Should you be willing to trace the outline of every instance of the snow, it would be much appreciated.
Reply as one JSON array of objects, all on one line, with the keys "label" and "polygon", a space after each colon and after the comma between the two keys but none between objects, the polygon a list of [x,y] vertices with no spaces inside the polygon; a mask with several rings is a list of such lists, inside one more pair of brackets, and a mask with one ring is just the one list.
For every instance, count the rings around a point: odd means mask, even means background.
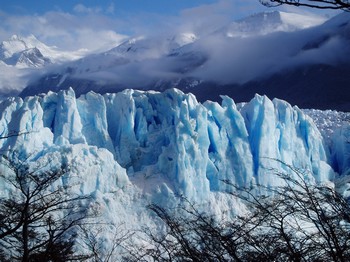
[{"label": "snow", "polygon": [[281,20],[286,24],[290,26],[292,25],[296,28],[301,29],[303,29],[316,26],[321,24],[325,22],[327,19],[326,17],[314,15],[309,13],[310,14],[305,15],[294,13],[280,12]]},{"label": "snow", "polygon": [[[235,190],[224,181],[229,181],[238,187],[246,187],[259,190],[258,184],[264,186],[268,192],[269,187],[282,185],[283,181],[275,174],[280,172],[291,173],[290,167],[299,170],[307,181],[325,183],[342,181],[340,191],[346,195],[350,187],[348,176],[350,172],[350,114],[332,111],[300,110],[284,101],[257,95],[249,102],[237,106],[230,97],[222,96],[222,103],[208,101],[202,104],[192,95],[173,89],[162,92],[127,89],[122,92],[102,95],[90,92],[77,98],[74,89],[70,89],[56,93],[52,92],[25,98],[12,97],[0,101],[0,137],[21,133],[17,136],[0,139],[0,150],[5,154],[17,153],[21,160],[30,162],[34,167],[41,162],[57,167],[64,163],[69,163],[69,171],[59,183],[72,186],[72,195],[90,195],[92,199],[90,208],[98,211],[99,217],[94,220],[111,225],[120,225],[135,230],[145,225],[156,227],[146,208],[147,204],[154,203],[170,207],[181,201],[182,197],[216,214],[223,215],[227,211],[233,216],[246,208],[226,193]],[[154,70],[164,69],[151,64],[152,59],[161,58],[166,68],[170,60],[180,56],[179,68],[183,66],[183,61],[204,60],[201,52],[194,52],[202,38],[190,32],[186,32],[162,41],[158,39],[134,38],[108,52],[88,57],[70,64],[76,66],[68,69],[81,74],[91,75],[91,71],[105,69],[114,77],[126,78],[131,76],[116,73],[109,68],[123,66],[131,61],[145,59],[145,64]],[[44,56],[57,63],[76,58],[81,54],[60,52],[54,47],[48,47],[32,36],[25,38],[14,36],[9,40],[2,43],[2,59],[7,59],[24,52],[35,55],[35,47]],[[322,19],[289,14],[281,12],[272,16],[275,22],[268,22],[266,28],[259,33],[264,34],[270,30],[291,31],[320,24]],[[26,72],[0,61],[0,88],[20,88],[18,82],[6,80],[2,75],[16,79]],[[251,30],[257,29],[251,20],[249,27],[240,23],[241,36]],[[0,180],[0,198],[10,193],[10,189]],[[113,233],[106,231],[101,241],[113,239]],[[269,13],[252,19],[268,19]],[[62,77],[59,86],[69,75],[68,70]],[[217,68],[223,68],[214,63]]]},{"label": "snow", "polygon": [[290,32],[304,29],[312,27],[319,25],[323,23],[327,20],[325,17],[309,14],[305,15],[294,13],[286,12],[274,11],[270,12],[258,13],[245,18],[234,22],[229,25],[227,31],[227,36],[232,37],[246,37],[253,36],[270,34],[276,32]]},{"label": "snow", "polygon": [[191,200],[203,201],[209,198],[210,192],[225,192],[227,185],[221,180],[229,180],[242,187],[262,184],[269,186],[277,185],[281,182],[271,173],[271,169],[286,170],[288,165],[304,170],[308,170],[315,180],[320,182],[331,180],[333,176],[323,138],[313,122],[297,108],[292,108],[288,103],[276,99],[272,101],[264,96],[257,96],[238,111],[233,100],[227,97],[223,98],[222,106],[213,102],[199,103],[192,94],[187,95],[176,89],[168,90],[163,93],[128,90],[115,94],[101,95],[91,92],[77,99],[73,90],[57,92],[37,97],[29,97],[24,100],[18,98],[5,100],[1,104],[1,134],[5,136],[12,132],[29,132],[22,136],[1,140],[1,150],[19,150],[24,157],[34,156],[52,148],[71,147],[82,145],[104,149],[110,153],[118,164],[125,169],[130,179],[139,184],[143,177],[156,177],[157,181],[149,191],[157,191],[158,186],[176,194],[183,194]]},{"label": "snow", "polygon": [[331,143],[331,140],[334,135],[334,134],[338,129],[343,128],[346,124],[350,122],[350,113],[343,112],[339,112],[334,110],[323,110],[325,111],[313,109],[303,109],[302,111],[306,114],[311,117],[323,136],[328,144]]},{"label": "snow", "polygon": [[9,95],[17,94],[26,87],[32,78],[48,70],[49,66],[56,65],[81,58],[87,54],[88,54],[88,50],[67,51],[61,50],[54,46],[48,46],[37,39],[33,34],[25,37],[14,35],[7,40],[2,41],[0,44],[0,94]]},{"label": "snow", "polygon": [[340,112],[329,110],[324,111],[312,109],[306,109],[302,111],[311,117],[317,126],[321,133],[327,146],[330,150],[331,159],[334,167],[337,172],[344,175],[349,175],[350,173],[350,113]]},{"label": "snow", "polygon": [[[146,226],[157,228],[146,207],[150,202],[170,207],[176,205],[183,197],[218,216],[231,216],[244,211],[245,207],[227,192],[234,189],[222,180],[227,180],[239,187],[248,187],[258,190],[257,183],[268,188],[283,183],[274,172],[290,172],[288,164],[301,171],[305,178],[312,182],[328,183],[333,181],[335,174],[331,166],[336,159],[338,166],[348,165],[350,159],[340,158],[331,158],[325,140],[312,120],[299,109],[277,99],[271,100],[265,96],[256,95],[251,101],[237,107],[231,98],[224,96],[221,104],[208,101],[201,105],[192,94],[185,94],[175,88],[164,92],[128,90],[118,93],[101,95],[91,92],[76,99],[73,89],[26,98],[9,98],[0,102],[0,135],[4,137],[17,131],[24,134],[0,140],[0,150],[8,154],[15,152],[23,160],[33,163],[33,167],[39,163],[48,163],[52,166],[59,166],[63,163],[69,164],[69,172],[59,183],[72,186],[72,195],[89,194],[92,198],[89,208],[99,213],[92,223],[118,226],[122,224],[123,228],[136,230]],[[349,149],[349,144],[338,138],[337,147],[339,156]],[[100,241],[113,239],[113,234],[106,228]],[[3,197],[8,193],[8,188],[0,181]]]},{"label": "snow", "polygon": [[52,90],[66,89],[72,85],[77,94],[83,94],[91,90],[98,92],[117,92],[125,88],[148,89],[152,88],[160,91],[170,87],[180,87],[183,91],[201,84],[205,87],[209,82],[221,86],[247,83],[261,79],[266,79],[280,72],[286,74],[304,66],[338,66],[342,63],[348,64],[348,28],[349,14],[339,15],[330,19],[326,23],[324,17],[312,16],[281,12],[270,12],[257,14],[247,18],[200,33],[192,31],[188,28],[166,32],[154,32],[147,35],[134,36],[109,51],[90,55],[76,61],[65,63],[60,66],[49,68],[41,78],[36,79],[23,91],[22,95],[35,94]]},{"label": "snow", "polygon": [[180,47],[194,42],[198,40],[198,36],[191,32],[184,32],[186,33],[182,33],[174,37],[175,44],[176,42]]},{"label": "snow", "polygon": [[[61,50],[54,46],[48,46],[37,39],[34,35],[30,35],[26,37],[18,36],[19,35],[14,35],[9,39],[1,42],[0,47],[0,60],[14,60],[16,56],[18,56],[24,52],[30,50],[36,50],[45,58],[50,61],[54,63],[61,63],[78,59],[87,54],[87,52],[83,50],[80,50],[69,52]],[[32,67],[32,64],[21,64],[20,67]],[[36,67],[44,65],[42,64],[40,65],[33,65]]]}]

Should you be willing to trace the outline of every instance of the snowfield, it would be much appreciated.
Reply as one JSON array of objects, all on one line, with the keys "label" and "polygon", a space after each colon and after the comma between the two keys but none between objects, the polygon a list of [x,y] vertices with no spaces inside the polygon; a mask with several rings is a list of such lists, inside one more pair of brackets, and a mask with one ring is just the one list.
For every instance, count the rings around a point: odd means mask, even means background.
[{"label": "snowfield", "polygon": [[350,113],[348,112],[341,112],[333,110],[325,110],[307,109],[303,109],[302,111],[309,116],[310,116],[320,131],[323,136],[326,140],[326,142],[330,142],[330,139],[331,141],[333,135],[340,129],[345,128],[350,124]]}]

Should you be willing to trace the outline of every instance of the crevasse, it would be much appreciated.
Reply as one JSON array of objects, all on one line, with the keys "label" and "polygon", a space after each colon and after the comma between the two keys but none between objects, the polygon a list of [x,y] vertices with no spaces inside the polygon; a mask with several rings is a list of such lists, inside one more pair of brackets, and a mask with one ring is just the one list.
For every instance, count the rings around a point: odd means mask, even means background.
[{"label": "crevasse", "polygon": [[[100,191],[104,193],[116,187],[130,183],[142,188],[146,192],[156,192],[165,197],[169,194],[183,195],[192,200],[206,201],[211,192],[224,192],[230,188],[222,180],[228,180],[239,186],[249,187],[259,184],[270,186],[278,185],[282,182],[273,174],[274,170],[287,171],[289,165],[304,171],[312,179],[319,182],[333,180],[334,173],[328,161],[328,153],[320,133],[312,121],[297,108],[277,99],[272,101],[265,96],[256,95],[250,102],[238,108],[231,98],[223,97],[222,104],[208,101],[203,104],[199,103],[193,95],[183,93],[175,88],[162,92],[127,90],[119,93],[102,95],[91,92],[76,99],[73,89],[23,99],[17,98],[10,98],[0,103],[0,136],[5,137],[12,133],[24,134],[0,140],[0,146],[3,153],[16,151],[23,158],[36,159],[59,152],[70,156],[77,166],[90,163],[89,175],[82,180],[80,190],[86,192]],[[104,173],[110,174],[104,178]]]}]

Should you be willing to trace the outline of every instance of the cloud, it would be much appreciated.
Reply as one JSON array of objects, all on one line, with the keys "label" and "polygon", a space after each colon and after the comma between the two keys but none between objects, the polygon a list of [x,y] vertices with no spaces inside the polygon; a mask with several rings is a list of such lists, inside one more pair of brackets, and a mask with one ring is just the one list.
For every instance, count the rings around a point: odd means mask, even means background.
[{"label": "cloud", "polygon": [[82,13],[91,14],[98,13],[102,12],[102,8],[100,7],[86,7],[85,5],[81,4],[76,4],[78,5],[74,6],[73,10],[78,13]]},{"label": "cloud", "polygon": [[26,36],[29,34],[33,34],[41,41],[49,45],[54,45],[64,50],[69,50],[88,49],[92,51],[101,50],[105,48],[110,48],[118,44],[125,39],[126,35],[118,33],[118,29],[124,26],[123,22],[117,19],[101,14],[95,12],[87,13],[83,15],[77,15],[69,13],[55,11],[51,11],[41,15],[28,16],[28,15],[15,15],[2,14],[2,23],[0,29],[0,40],[7,40],[11,35],[16,34]]},{"label": "cloud", "polygon": [[10,95],[15,94],[19,92],[24,88],[25,88],[29,81],[33,76],[37,74],[36,70],[32,70],[28,69],[24,70],[18,70],[18,69],[11,66],[5,65],[4,63],[0,62],[0,97],[3,95]]},{"label": "cloud", "polygon": [[[137,50],[132,56],[130,51],[127,57],[122,59],[118,55],[106,57],[102,54],[84,59],[84,63],[89,62],[83,72],[73,77],[84,78],[101,82],[116,83],[132,88],[144,85],[160,78],[173,81],[180,78],[188,77],[214,81],[225,84],[234,82],[242,83],[261,76],[299,64],[313,62],[335,61],[339,58],[330,51],[337,47],[340,51],[345,48],[344,41],[333,39],[321,48],[301,51],[306,39],[310,38],[310,34],[317,34],[313,31],[294,33],[276,33],[265,36],[256,36],[244,38],[228,38],[224,32],[226,27],[234,19],[250,13],[254,10],[267,10],[255,0],[238,1],[228,0],[221,0],[211,4],[203,5],[183,10],[177,15],[168,15],[144,13],[128,17],[122,20],[108,14],[112,14],[116,11],[113,3],[104,8],[98,7],[89,7],[82,4],[75,5],[73,13],[54,11],[32,16],[20,15],[15,16],[0,12],[2,23],[0,27],[0,39],[6,39],[13,34],[26,35],[33,34],[40,40],[49,45],[54,45],[64,50],[88,49],[97,52],[116,46],[126,39],[125,30],[130,34],[142,35],[144,40],[138,40]],[[198,39],[195,43],[181,48],[182,56],[168,56],[166,52],[176,47],[176,41],[185,35],[192,35]],[[65,66],[76,66],[76,63]]]},{"label": "cloud", "polygon": [[114,3],[112,3],[107,7],[106,12],[108,14],[114,14],[115,10],[115,6]]},{"label": "cloud", "polygon": [[217,35],[208,37],[197,45],[195,50],[200,50],[209,57],[206,63],[190,72],[189,76],[201,79],[218,82],[223,84],[238,83],[244,83],[256,79],[263,78],[272,74],[300,66],[316,65],[320,64],[337,65],[344,63],[349,63],[347,59],[350,54],[349,39],[343,37],[338,33],[336,33],[336,27],[334,27],[333,35],[326,33],[324,27],[317,27],[306,30],[291,32],[278,32],[266,35],[241,38],[228,38],[224,36]]},{"label": "cloud", "polygon": [[205,4],[195,7],[182,10],[178,15],[169,15],[157,13],[141,13],[124,15],[122,19],[114,15],[116,11],[113,1],[107,6],[88,6],[81,3],[74,6],[72,12],[54,11],[49,11],[43,14],[37,15],[10,15],[0,11],[1,22],[0,31],[0,41],[5,40],[14,34],[24,35],[33,34],[40,40],[50,45],[54,45],[63,49],[72,50],[83,49],[100,50],[106,47],[103,41],[116,44],[122,40],[127,35],[147,35],[152,36],[183,32],[193,33],[197,35],[205,35],[219,29],[236,18],[240,18],[253,12],[267,10],[271,10],[261,6],[257,0],[246,0],[242,1],[230,0],[219,0],[211,4]]},{"label": "cloud", "polygon": [[234,6],[232,1],[226,0],[222,0],[212,4],[203,5],[196,7],[183,10],[180,14],[179,19],[179,29],[182,31],[187,31],[192,32],[198,35],[207,34],[214,31],[232,21],[232,15],[234,12]]},{"label": "cloud", "polygon": [[[177,15],[164,14],[156,13],[138,12],[137,15],[131,15],[126,18],[125,19],[126,24],[132,34],[141,35],[153,35],[166,34],[171,32],[175,34],[179,32],[191,32],[198,35],[207,34],[216,30],[238,17],[241,19],[242,15],[236,15],[241,10],[235,2],[242,2],[241,6],[246,6],[245,1],[227,0],[220,0],[210,4],[202,4],[198,6],[181,10]],[[255,7],[261,8],[261,5],[254,0],[250,0],[250,4],[255,1]]]},{"label": "cloud", "polygon": [[[139,88],[161,79],[175,83],[179,79],[194,78],[223,84],[242,83],[252,80],[262,78],[274,73],[301,65],[306,66],[312,64],[338,64],[346,61],[350,53],[349,40],[340,36],[337,32],[333,31],[334,35],[325,34],[325,27],[315,27],[310,29],[292,32],[277,32],[265,35],[259,35],[247,37],[228,37],[222,30],[203,36],[193,43],[174,51],[174,55],[168,55],[165,51],[173,39],[164,36],[145,38],[136,42],[125,56],[115,53],[108,56],[93,56],[90,62],[85,61],[87,68],[86,73],[76,73],[73,77],[93,80],[100,83],[104,81],[110,84],[116,83],[127,88]],[[330,37],[325,40],[325,36]],[[126,45],[125,49],[130,48]]]},{"label": "cloud", "polygon": [[112,1],[106,8],[104,8],[100,6],[89,7],[82,4],[78,4],[73,7],[73,11],[77,13],[86,14],[100,14],[104,13],[108,15],[113,15],[115,12],[115,5]]}]

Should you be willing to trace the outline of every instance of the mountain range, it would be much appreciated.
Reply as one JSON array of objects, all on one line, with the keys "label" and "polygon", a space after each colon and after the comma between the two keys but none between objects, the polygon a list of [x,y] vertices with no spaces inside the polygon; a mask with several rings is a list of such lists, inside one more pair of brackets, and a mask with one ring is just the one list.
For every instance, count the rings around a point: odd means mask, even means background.
[{"label": "mountain range", "polygon": [[[71,57],[64,62],[57,54],[43,44],[35,46],[38,51],[35,59],[28,56],[17,63],[29,65],[31,60],[42,61],[40,67],[45,69],[43,74],[35,75],[21,93],[22,97],[49,91],[57,91],[72,87],[78,96],[92,90],[101,93],[121,91],[126,88],[145,90],[163,90],[174,87],[184,91],[194,93],[200,101],[211,100],[220,101],[220,95],[228,95],[234,98],[237,103],[247,101],[256,93],[277,97],[304,108],[335,109],[349,111],[349,69],[349,25],[350,17],[348,13],[341,14],[326,21],[322,18],[282,12],[270,12],[257,14],[231,23],[224,27],[197,35],[191,32],[132,37],[109,51],[85,56],[77,60]],[[12,51],[14,58],[1,59],[5,62],[10,61],[14,65],[17,57],[24,57]],[[49,66],[43,61],[52,61],[54,65]],[[40,66],[37,61],[33,66]]]},{"label": "mountain range", "polygon": [[[250,216],[249,205],[233,192],[244,187],[252,198],[271,196],[279,186],[284,186],[294,179],[305,185],[327,185],[345,197],[350,197],[350,113],[315,109],[322,108],[349,110],[349,66],[350,14],[341,14],[327,21],[288,13],[272,12],[252,16],[202,34],[187,32],[166,35],[134,37],[105,52],[78,57],[43,44],[33,36],[26,38],[15,36],[1,44],[0,78],[3,92],[7,90],[4,83],[19,84],[14,80],[19,71],[25,79],[31,79],[31,83],[22,90],[20,85],[16,89],[20,95],[0,99],[0,148],[5,161],[14,158],[21,164],[20,173],[33,179],[35,194],[42,196],[45,204],[60,192],[70,199],[78,199],[79,203],[45,213],[40,212],[40,221],[33,226],[40,233],[59,231],[53,222],[81,213],[85,214],[83,228],[73,227],[68,236],[62,233],[64,241],[73,239],[74,253],[87,254],[93,248],[108,256],[106,260],[122,261],[125,241],[129,241],[133,247],[145,247],[144,233],[166,232],[165,224],[146,208],[152,203],[171,210],[188,204],[201,214],[226,222],[238,215]],[[21,200],[22,194],[31,184],[23,183],[15,168],[5,162],[1,162],[0,201]],[[9,234],[8,248],[1,248],[0,256],[17,257],[17,251],[11,246],[14,238]],[[46,172],[64,168],[64,173],[56,180],[46,180]],[[50,183],[40,192],[40,178]],[[314,109],[302,109],[275,97],[282,97],[301,107]],[[14,231],[15,237],[21,230],[20,224]],[[19,186],[11,179],[15,173]],[[34,197],[33,208],[38,205]],[[303,224],[293,220],[298,226]]]},{"label": "mountain range", "polygon": [[71,61],[76,60],[86,55],[87,50],[67,51],[61,50],[54,46],[49,46],[38,40],[33,34],[25,37],[14,35],[8,39],[0,42],[0,96],[6,97],[10,95],[16,95],[27,86],[29,78],[41,76],[44,72],[52,70],[52,67]]}]

